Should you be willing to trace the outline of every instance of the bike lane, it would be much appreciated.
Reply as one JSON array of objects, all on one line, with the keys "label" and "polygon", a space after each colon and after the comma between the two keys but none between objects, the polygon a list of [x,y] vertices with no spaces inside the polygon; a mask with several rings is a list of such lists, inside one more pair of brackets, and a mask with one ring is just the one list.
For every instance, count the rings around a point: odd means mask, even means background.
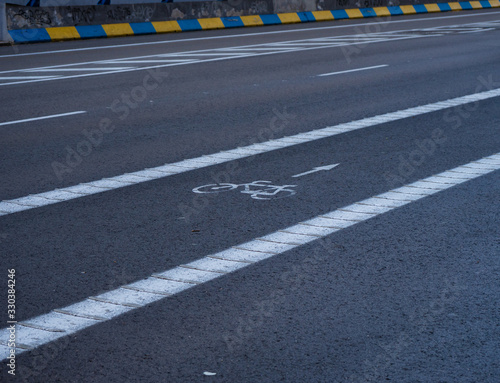
[{"label": "bike lane", "polygon": [[[329,138],[118,190],[21,213],[2,218],[2,261],[24,271],[19,275],[23,302],[18,319],[26,319],[134,281],[152,274],[202,257],[385,191],[397,186],[482,157],[498,151],[498,136],[486,114],[496,113],[495,99],[481,104],[477,111],[474,104],[448,114],[444,111]],[[254,304],[265,302],[268,291],[285,288],[272,280],[273,273],[280,276],[299,264],[300,258],[319,251],[331,254],[324,246],[312,244],[279,258],[250,268],[157,304],[146,313],[141,311],[82,332],[74,343],[61,342],[67,355],[58,354],[58,359],[75,372],[79,363],[98,357],[106,367],[105,377],[131,379],[117,368],[107,353],[114,354],[118,348],[139,369],[143,362],[151,374],[157,364],[174,381],[197,380],[189,374],[195,363],[203,366],[201,354],[207,355],[207,367],[218,362],[217,354],[228,360],[236,355],[230,348],[240,347],[236,361],[244,361],[245,355],[276,355],[284,351],[277,346],[267,349],[261,333],[273,337],[258,324],[278,311],[285,312],[274,316],[276,331],[298,313],[305,318],[301,324],[308,328],[308,310],[319,310],[322,282],[330,276],[320,263],[297,278],[302,282],[306,279],[320,286],[309,291],[316,299],[315,304],[306,304],[311,295],[301,293],[290,283],[291,290],[298,297],[287,296],[288,306],[279,303],[263,309]],[[328,248],[339,252],[346,258],[360,259],[363,255],[358,246],[365,251],[392,246],[381,241],[392,230],[392,243],[402,237],[409,210],[413,220],[422,219],[422,224],[434,228],[441,223],[428,218],[433,209],[446,219],[438,201],[447,201],[452,190],[399,210],[393,223],[386,219],[381,229],[370,223],[366,231],[358,227],[333,235]],[[293,184],[294,195],[274,200],[260,200],[238,190],[207,195],[193,192],[196,188],[218,181],[238,185],[266,181],[278,187]],[[476,198],[484,197],[496,179],[494,174],[462,186],[461,190],[474,189]],[[34,379],[71,381],[71,376],[59,374],[57,364],[51,359],[46,374]],[[454,201],[470,215],[485,214],[481,224],[490,224],[486,202],[476,211],[456,197]],[[259,376],[246,363],[246,368],[233,365],[233,377],[243,376],[256,380]],[[337,163],[335,168],[298,177],[292,176]],[[37,352],[22,357],[28,366],[39,361]],[[129,335],[138,333],[138,326],[147,340],[143,343]],[[76,377],[75,381],[94,381],[101,379],[82,372],[87,379]],[[408,247],[428,240],[422,235],[416,242],[406,242]],[[297,312],[292,300],[303,302],[305,306]],[[302,330],[313,339],[319,335],[314,331]],[[336,313],[333,308],[328,314],[333,324]],[[422,206],[430,206],[423,215],[417,214]],[[92,367],[88,369],[81,363],[81,371],[96,371]],[[244,327],[238,320],[245,310]],[[436,242],[443,238],[425,233]],[[446,234],[455,239],[456,233],[449,229]],[[340,261],[332,266],[349,268]],[[325,357],[334,351],[325,346]],[[194,343],[181,340],[196,337]],[[388,266],[381,261],[378,265],[380,269]],[[391,292],[389,281],[383,288]],[[40,352],[44,353],[52,347],[43,347]],[[475,271],[485,273],[487,266]],[[190,361],[191,350],[197,357]],[[364,243],[356,234],[367,238]],[[153,358],[146,349],[154,350]],[[353,353],[347,356],[360,359]],[[344,333],[337,337],[345,340]]]},{"label": "bike lane", "polygon": [[[30,272],[18,276],[26,292],[19,320],[25,319],[140,279],[159,271],[177,266],[341,207],[416,180],[495,153],[499,146],[498,137],[487,123],[488,116],[479,112],[459,127],[443,121],[444,111],[419,116],[290,147],[174,176],[3,217],[5,239],[0,243],[7,256],[2,262]],[[246,193],[243,186],[228,191],[213,193],[197,193],[192,191],[217,182],[236,185],[246,185],[254,191]],[[495,100],[480,102],[480,110],[494,110]],[[42,278],[46,280],[42,288],[38,287]],[[56,264],[59,273],[52,273]]]},{"label": "bike lane", "polygon": [[[359,326],[348,321],[364,319],[362,327],[373,321],[365,315],[373,313],[375,302],[383,305],[374,312],[383,317],[367,335],[377,337],[387,333],[392,323],[397,329],[395,338],[382,338],[393,347],[406,348],[406,339],[428,323],[416,322],[417,330],[405,328],[400,317],[394,324],[383,315],[394,315],[394,279],[388,278],[393,272],[398,278],[410,273],[409,290],[403,287],[398,300],[404,302],[405,294],[419,292],[417,283],[430,269],[429,258],[437,257],[437,270],[432,271],[436,291],[422,293],[429,299],[443,291],[457,295],[460,288],[435,276],[448,264],[440,253],[449,243],[441,235],[454,235],[450,228],[440,230],[435,219],[450,219],[446,211],[456,204],[473,215],[475,209],[483,215],[480,224],[492,223],[486,207],[491,204],[498,178],[496,172],[395,211],[370,223],[362,224],[211,282],[97,326],[20,357],[21,364],[31,367],[37,382],[35,357],[50,350],[73,371],[80,371],[74,381],[88,380],[95,367],[82,366],[83,360],[98,361],[106,367],[101,379],[126,377],[114,363],[116,354],[131,361],[131,366],[146,365],[144,376],[153,381],[158,378],[154,370],[162,371],[173,381],[195,381],[214,366],[225,382],[244,377],[276,382],[284,366],[292,371],[283,375],[289,380],[307,376],[285,360],[310,363],[307,353],[323,367],[306,369],[320,375],[346,368],[353,379],[371,373],[363,363],[378,360],[377,342],[368,342],[368,349],[362,349]],[[62,283],[68,291],[78,281],[80,292],[67,299],[59,288],[50,303],[43,299],[47,290],[38,295],[22,296],[24,300],[39,299],[39,311],[61,307],[80,293],[86,297],[91,283],[96,294],[202,257],[386,191],[398,186],[495,153],[500,143],[485,114],[479,113],[461,127],[449,130],[442,123],[443,114],[439,112],[316,141],[156,181],[6,217],[12,228],[29,230],[28,218],[38,228],[46,219],[54,223],[54,215],[60,215],[58,226],[68,250],[78,243],[67,243],[81,234],[73,225],[85,216],[93,226],[85,234],[99,246],[109,246],[106,252],[80,253],[77,267],[84,268],[86,281],[72,279],[70,254],[66,253],[67,273],[46,289]],[[241,186],[219,193],[193,193],[218,180],[221,184],[269,186],[264,180],[279,188],[285,185],[296,193],[279,199],[256,199]],[[426,238],[435,241],[435,252],[418,262],[419,243]],[[363,251],[376,252],[393,247],[396,253],[388,252],[373,264],[364,264]],[[43,358],[52,377],[72,381],[67,372],[59,371],[51,358]],[[110,243],[100,236],[103,230],[116,233],[122,242]],[[389,280],[383,283],[369,274],[376,265]],[[407,238],[404,227],[408,221],[417,233]],[[469,193],[482,202],[473,209],[467,198]],[[43,274],[43,262],[57,262],[44,252],[39,268]],[[493,100],[480,103],[488,111],[495,108]],[[345,355],[340,356],[331,344],[321,339],[331,339]],[[457,247],[465,245],[476,251],[474,243],[458,241]],[[119,265],[108,269],[102,265],[112,259]],[[406,245],[418,250],[400,255]],[[273,362],[280,359],[284,365],[273,370]],[[256,193],[269,197],[270,190]],[[303,260],[312,258],[314,262],[304,265]],[[141,336],[132,336],[139,326]],[[135,239],[142,249],[133,248]],[[366,301],[369,289],[371,298],[374,302]],[[398,237],[403,241],[402,247],[397,245]],[[408,310],[409,301],[401,304]]]}]

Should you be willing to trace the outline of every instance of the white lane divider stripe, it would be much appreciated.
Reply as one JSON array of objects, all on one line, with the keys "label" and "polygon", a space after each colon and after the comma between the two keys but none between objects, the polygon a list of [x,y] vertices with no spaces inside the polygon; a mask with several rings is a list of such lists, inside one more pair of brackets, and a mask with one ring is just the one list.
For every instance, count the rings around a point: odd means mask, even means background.
[{"label": "white lane divider stripe", "polygon": [[[156,273],[147,278],[85,300],[16,324],[17,354],[30,350],[83,329],[116,317],[124,313],[162,299],[218,277],[236,271],[249,265],[290,250],[410,203],[500,169],[500,152],[493,155],[409,184],[316,217],[289,227],[186,264],[162,272]],[[8,359],[11,349],[7,346],[10,333],[8,328],[0,330],[0,360]],[[447,183],[435,183],[432,179],[445,179]],[[458,173],[460,178],[449,176]]]},{"label": "white lane divider stripe", "polygon": [[[102,63],[105,64],[136,64],[167,63],[192,62],[197,60],[192,59],[188,60],[183,60],[179,59],[175,60],[170,60],[164,59],[166,60],[123,60],[107,61]],[[115,67],[110,67],[111,69],[115,69]]]},{"label": "white lane divider stripe", "polygon": [[389,66],[386,64],[382,64],[384,65],[381,65],[366,67],[348,70],[341,71],[328,73],[322,74],[317,75],[318,77],[329,76],[333,75],[349,73],[354,72],[380,68]]},{"label": "white lane divider stripe", "polygon": [[133,69],[133,67],[106,67],[102,68],[94,67],[90,68],[88,67],[84,67],[82,68],[37,68],[22,70],[18,71],[21,72],[33,73],[38,72],[61,72],[65,71],[69,72],[80,71],[101,71],[122,70],[126,70]]},{"label": "white lane divider stripe", "polygon": [[0,216],[10,214],[98,193],[140,183],[158,179],[189,171],[269,152],[283,148],[317,140],[360,129],[440,110],[469,103],[500,96],[500,89],[492,90],[416,107],[350,122],[298,134],[234,149],[168,164],[156,167],[77,185],[0,202]]},{"label": "white lane divider stripe", "polygon": [[1,122],[0,125],[1,126],[28,122],[41,120],[54,118],[68,116],[86,113],[86,111],[74,111],[76,112],[71,112],[59,114],[44,116],[25,119],[6,122]]},{"label": "white lane divider stripe", "polygon": [[50,75],[52,76],[14,76],[4,77],[0,77],[0,80],[19,80],[38,79],[45,79],[54,78],[58,76]]}]

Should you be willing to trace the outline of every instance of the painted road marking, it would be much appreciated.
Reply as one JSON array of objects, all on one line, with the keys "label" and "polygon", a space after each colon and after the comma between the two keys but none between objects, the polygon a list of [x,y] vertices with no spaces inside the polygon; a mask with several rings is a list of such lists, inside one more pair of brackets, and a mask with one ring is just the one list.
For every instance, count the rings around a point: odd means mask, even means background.
[{"label": "painted road marking", "polygon": [[76,112],[71,112],[53,115],[44,116],[38,117],[19,120],[0,123],[0,126],[15,124],[28,122],[41,120],[54,118],[68,116],[80,114],[87,113],[86,111],[74,111]]},{"label": "painted road marking", "polygon": [[255,155],[274,151],[279,149],[317,140],[348,132],[378,125],[445,109],[500,96],[500,88],[482,92],[394,112],[328,127],[247,146],[164,165],[100,180],[77,185],[0,202],[0,215],[6,215],[47,205],[70,200],[152,180],[158,179],[190,171],[249,157]]},{"label": "painted road marking", "polygon": [[[322,30],[339,29],[366,26],[372,24],[395,24],[416,22],[421,23],[423,19],[419,16],[416,18],[411,18],[400,20],[391,20],[385,21],[378,19],[371,23],[357,23],[324,27],[313,25],[307,28],[284,30],[281,28],[277,31],[260,32],[218,36],[214,36],[195,38],[182,38],[178,40],[159,41],[135,43],[116,45],[99,46],[95,47],[79,48],[48,51],[21,53],[6,55],[0,55],[0,59],[14,57],[38,55],[76,52],[83,51],[106,49],[125,48],[136,46],[140,46],[177,43],[198,41],[234,38],[249,37],[264,35],[282,34],[289,33],[299,33]],[[425,20],[439,20],[459,18],[470,17],[495,15],[500,13],[500,12],[476,12],[472,14],[449,15],[441,16],[426,14]]]},{"label": "painted road marking", "polygon": [[[65,64],[0,71],[0,74],[23,72],[30,71],[34,72],[40,69],[53,69],[73,67],[84,65],[103,65],[111,63],[116,64],[126,60],[159,59],[163,60],[170,58],[174,64],[190,63],[194,60],[191,56],[197,56],[201,57],[206,56],[230,56],[230,58],[246,57],[253,54],[251,51],[255,51],[257,55],[260,55],[260,49],[271,50],[277,50],[277,53],[295,51],[305,46],[310,42],[315,42],[326,47],[337,46],[342,46],[346,43],[363,43],[373,40],[376,42],[388,41],[390,37],[416,38],[421,36],[415,33],[409,34],[401,34],[400,31],[372,33],[370,35],[360,34],[336,37],[316,38],[308,39],[290,40],[277,43],[271,43],[255,44],[218,48],[200,50],[166,53],[150,55],[134,56],[110,60],[88,61]],[[276,44],[287,44],[287,49],[281,49]],[[424,36],[430,36],[426,30]],[[103,69],[113,68],[104,66]],[[243,51],[248,49],[250,52]],[[186,56],[186,59],[181,58]],[[425,31],[420,29],[418,31]]]},{"label": "painted road marking", "polygon": [[[232,51],[224,52],[229,49],[227,48],[219,48],[217,52],[215,53],[198,53],[194,52],[192,53],[188,52],[174,53],[166,55],[157,55],[160,57],[170,57],[183,56],[187,57],[194,56],[198,57],[209,56],[233,56],[237,55],[240,57],[244,57],[248,56],[248,52],[242,52]],[[176,61],[184,61],[180,59],[179,59]],[[193,61],[191,60],[184,60],[187,61]]]},{"label": "painted road marking", "polygon": [[383,65],[372,66],[368,67],[354,69],[341,71],[328,73],[318,75],[318,77],[335,75],[340,74],[355,72],[359,71],[363,71],[373,69],[381,68],[389,66],[387,64],[383,64]]},{"label": "painted road marking", "polygon": [[241,188],[240,192],[243,194],[250,194],[251,198],[259,200],[272,200],[291,196],[296,194],[295,190],[289,189],[298,186],[296,185],[273,185],[271,181],[260,180],[249,183],[237,184],[225,183],[202,185],[191,190],[195,193],[205,194],[207,193],[211,194],[234,190]]},{"label": "painted road marking", "polygon": [[133,69],[133,67],[107,67],[101,68],[97,67],[93,68],[84,67],[82,68],[52,68],[48,69],[46,68],[42,68],[26,69],[21,71],[24,72],[46,72],[63,71],[61,72],[68,71],[95,71],[124,70]]},{"label": "painted road marking", "polygon": [[328,171],[334,168],[340,164],[331,164],[333,165],[328,165],[324,166],[316,167],[309,171],[308,171],[298,174],[291,176],[295,178],[310,174],[320,171]]},{"label": "painted road marking", "polygon": [[[204,50],[181,52],[168,54],[128,57],[123,59],[109,60],[86,62],[40,67],[2,71],[0,75],[5,74],[41,73],[50,72],[59,73],[58,77],[34,79],[0,83],[0,86],[15,85],[75,78],[122,73],[185,65],[228,60],[276,54],[322,49],[358,44],[361,42],[354,36],[350,41],[338,41],[333,37],[313,47],[307,45],[307,40],[288,41],[289,47],[283,49],[271,43]],[[142,66],[121,68],[112,66],[120,63],[121,60],[130,61],[145,59],[166,58],[179,58],[170,63]],[[364,40],[365,44],[406,39],[413,39],[433,36],[429,34],[423,35],[398,35],[391,32],[390,35],[375,36],[370,40]],[[96,65],[100,66],[92,73],[83,73],[71,75],[65,73],[70,72],[86,71],[82,68],[75,68],[80,65]]]},{"label": "painted road marking", "polygon": [[[285,47],[280,44],[273,43],[255,44],[224,48],[171,53],[167,54],[130,57],[115,60],[110,64],[110,60],[95,61],[30,68],[2,71],[0,74],[13,73],[17,74],[21,73],[54,72],[61,72],[59,77],[25,80],[0,83],[0,86],[15,85],[21,84],[92,76],[113,74],[183,65],[187,65],[208,62],[237,59],[248,57],[304,51],[339,47],[360,44],[367,44],[409,39],[428,38],[450,33],[450,28],[467,27],[468,24],[451,26],[446,31],[441,27],[421,29],[416,29],[408,31],[394,31],[346,36],[307,39],[287,41]],[[129,67],[106,67],[106,65],[114,65],[122,61],[133,61],[139,59],[145,59],[170,58],[182,58],[177,62],[145,66]],[[91,71],[95,73],[83,73],[72,75],[65,74],[65,72],[75,72],[77,71]],[[69,67],[76,67],[86,64],[87,68],[74,69]],[[200,57],[196,60],[184,61],[193,57]],[[311,47],[310,43],[319,43]],[[91,65],[98,65],[94,70]],[[207,53],[212,58],[206,58]]]},{"label": "painted road marking", "polygon": [[[492,155],[420,180],[313,218],[264,236],[197,260],[165,271],[156,273],[147,278],[118,288],[51,312],[17,323],[16,328],[17,354],[33,349],[96,324],[102,323],[132,310],[162,299],[245,267],[324,237],[351,226],[465,182],[472,180],[500,169],[500,153]],[[11,348],[7,346],[10,333],[8,327],[0,330],[0,360],[8,359]]]},{"label": "painted road marking", "polygon": [[[124,60],[121,59],[117,60],[110,60],[102,63],[111,64],[129,64],[158,63],[171,63],[184,62],[188,62],[197,61],[193,59],[177,60],[167,60],[169,59],[163,60]],[[115,69],[114,66],[113,69]]]},{"label": "painted road marking", "polygon": [[57,77],[55,76],[14,76],[6,77],[2,76],[1,78],[0,76],[0,80],[8,80],[31,79],[41,79]]}]

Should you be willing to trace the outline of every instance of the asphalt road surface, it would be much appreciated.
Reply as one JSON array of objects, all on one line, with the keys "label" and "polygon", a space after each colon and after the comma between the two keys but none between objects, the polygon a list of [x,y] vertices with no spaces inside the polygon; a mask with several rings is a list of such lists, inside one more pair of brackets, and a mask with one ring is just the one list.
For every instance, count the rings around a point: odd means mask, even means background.
[{"label": "asphalt road surface", "polygon": [[[0,277],[3,281],[0,340],[1,382],[498,382],[500,374],[500,64],[500,12],[493,10],[367,20],[360,20],[4,47],[0,48],[0,176]],[[15,363],[11,363],[9,341],[15,342]]]}]

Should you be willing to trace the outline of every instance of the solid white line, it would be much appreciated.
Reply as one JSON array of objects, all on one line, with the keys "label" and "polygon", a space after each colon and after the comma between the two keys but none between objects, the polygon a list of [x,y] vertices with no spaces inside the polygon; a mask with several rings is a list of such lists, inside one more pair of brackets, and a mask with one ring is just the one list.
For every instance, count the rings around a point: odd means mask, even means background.
[{"label": "solid white line", "polygon": [[[118,60],[102,62],[100,63],[109,64],[132,64],[153,63],[172,63],[185,62],[189,62],[196,61],[195,59],[183,60],[174,60],[176,59],[168,60],[128,60],[116,59]],[[114,67],[110,67],[107,69],[115,69]]]},{"label": "solid white line", "polygon": [[0,216],[40,207],[107,191],[127,186],[162,178],[189,171],[269,152],[283,148],[330,137],[344,133],[402,119],[416,116],[500,96],[500,88],[430,104],[354,121],[281,138],[191,159],[181,161],[96,181],[84,183],[78,185],[4,201],[0,202]]},{"label": "solid white line", "polygon": [[28,69],[20,70],[20,72],[45,72],[74,71],[106,71],[125,70],[132,69],[135,67],[107,67],[103,68],[54,68],[50,69],[40,68],[32,68]]},{"label": "solid white line", "polygon": [[[158,57],[179,57],[200,56],[204,56],[202,57],[211,56],[239,56],[243,57],[249,54],[245,52],[240,53],[235,51],[231,51],[233,48],[221,48],[216,50],[215,48],[214,53],[195,53],[198,52],[207,52],[207,50],[196,51],[184,52],[174,53],[170,54],[158,55]],[[176,59],[172,61],[180,61],[178,62],[195,60],[197,59],[184,60]]]},{"label": "solid white line", "polygon": [[[244,52],[247,51],[253,52],[258,51],[271,51],[273,50],[285,52],[292,50],[292,51],[297,49],[297,47],[289,46],[291,47],[280,47],[274,46],[266,47],[245,46],[239,47],[224,48],[224,50],[229,52],[230,54],[234,54],[239,53],[246,54],[250,52]],[[326,43],[325,46],[330,44]]]},{"label": "solid white line", "polygon": [[27,122],[35,121],[53,118],[61,117],[80,114],[86,113],[86,111],[74,111],[76,112],[71,112],[53,115],[44,116],[13,121],[5,122],[0,123],[0,126],[15,124]]},{"label": "solid white line", "polygon": [[[125,313],[186,290],[192,287],[209,281],[313,241],[413,202],[500,169],[500,153],[492,155],[358,202],[348,206],[329,212],[267,235],[171,269],[153,274],[147,278],[86,299],[82,301],[18,323],[16,329],[17,354],[33,349],[96,324],[113,319]],[[0,331],[0,360],[7,359],[11,353],[8,344],[10,332],[7,327]],[[435,182],[441,178],[445,183]]]},{"label": "solid white line", "polygon": [[0,80],[11,80],[28,79],[38,79],[53,78],[57,76],[13,76],[15,77],[12,76],[8,77],[0,77]]},{"label": "solid white line", "polygon": [[389,65],[385,64],[384,65],[380,65],[367,67],[355,69],[341,71],[328,73],[324,74],[316,75],[319,77],[324,76],[328,76],[346,73],[356,72],[358,71],[362,71],[379,68],[386,67]]},{"label": "solid white line", "polygon": [[496,29],[497,28],[490,28],[486,29],[482,28],[484,29],[471,30],[467,32],[463,31],[465,32],[458,32],[463,34],[468,33],[475,33],[487,31],[492,31]]},{"label": "solid white line", "polygon": [[[347,28],[370,25],[371,24],[388,24],[392,23],[397,24],[401,23],[422,22],[421,15],[407,15],[419,17],[414,19],[394,20],[383,21],[377,18],[372,20],[372,23],[362,23],[342,25],[337,25],[325,27],[317,27],[311,23],[311,28],[307,28],[288,30],[283,30],[266,32],[246,33],[231,35],[203,37],[164,41],[146,42],[126,44],[94,47],[69,49],[37,52],[13,54],[0,56],[0,58],[19,57],[24,56],[50,54],[65,53],[82,51],[106,49],[123,48],[138,46],[165,44],[188,42],[232,38],[248,37],[264,35],[291,33],[298,33],[311,31],[337,29]],[[483,13],[463,14],[458,15],[450,14],[443,16],[438,16],[430,14],[425,14],[425,21],[430,20],[439,20],[451,18],[459,18],[481,16],[485,16],[499,14],[500,12],[481,12]]]}]

